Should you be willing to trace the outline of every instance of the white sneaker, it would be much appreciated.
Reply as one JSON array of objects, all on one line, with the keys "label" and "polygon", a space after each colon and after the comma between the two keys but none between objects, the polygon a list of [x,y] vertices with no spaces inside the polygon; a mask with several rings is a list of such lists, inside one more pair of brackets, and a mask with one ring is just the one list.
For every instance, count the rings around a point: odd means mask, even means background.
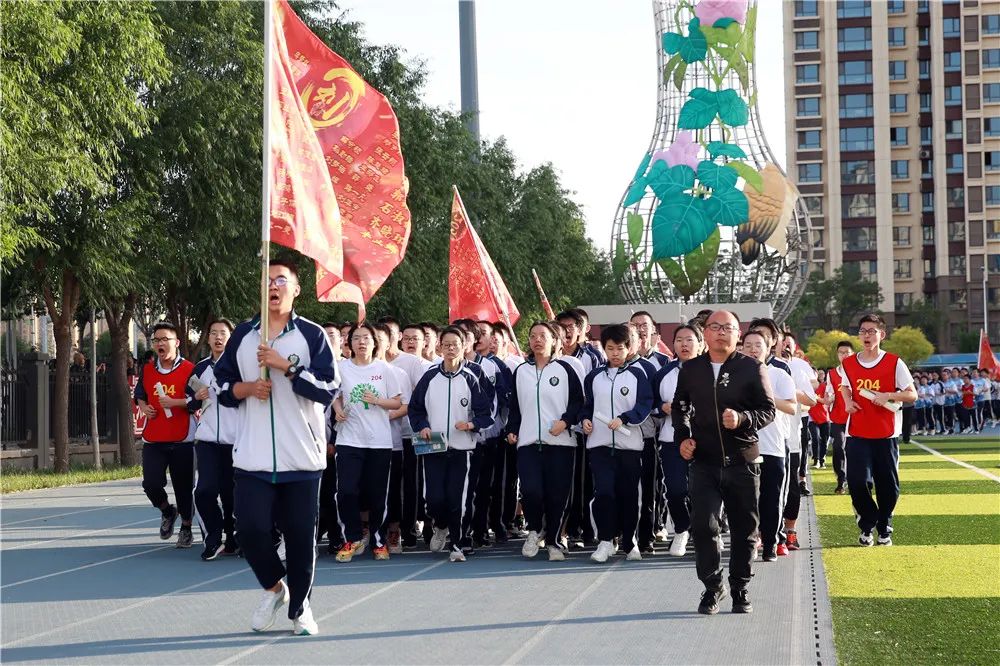
[{"label": "white sneaker", "polygon": [[687,553],[686,549],[689,539],[689,532],[687,531],[676,533],[670,547],[669,552],[670,556],[677,557],[682,557]]},{"label": "white sneaker", "polygon": [[460,547],[456,546],[453,546],[450,552],[449,557],[449,562],[465,562],[466,558]]},{"label": "white sneaker", "polygon": [[448,528],[439,528],[435,527],[433,530],[433,534],[429,544],[429,548],[431,552],[441,552],[444,550],[449,534]]},{"label": "white sneaker", "polygon": [[293,620],[293,635],[318,635],[318,626],[312,614],[308,599],[304,601],[302,613],[299,617]]},{"label": "white sneaker", "polygon": [[614,554],[615,550],[614,545],[609,541],[601,541],[598,545],[596,550],[591,556],[591,561],[598,563],[604,563]]},{"label": "white sneaker", "polygon": [[633,547],[626,556],[626,561],[642,561],[642,556],[638,546],[633,546]]},{"label": "white sneaker", "polygon": [[277,554],[282,563],[286,563],[286,546],[283,538],[279,543],[277,547]]},{"label": "white sneaker", "polygon": [[252,630],[260,632],[265,631],[270,628],[274,624],[278,610],[287,603],[289,599],[289,595],[287,587],[283,581],[279,581],[281,588],[278,592],[264,591],[259,605],[252,615]]},{"label": "white sneaker", "polygon": [[658,531],[655,535],[655,541],[658,543],[666,543],[669,537],[668,529],[665,527]]},{"label": "white sneaker", "polygon": [[530,531],[527,535],[525,542],[522,547],[522,555],[527,558],[533,558],[539,553],[539,537],[538,533],[534,531]]},{"label": "white sneaker", "polygon": [[562,549],[558,547],[554,546],[549,546],[547,549],[549,561],[565,561],[565,555]]}]

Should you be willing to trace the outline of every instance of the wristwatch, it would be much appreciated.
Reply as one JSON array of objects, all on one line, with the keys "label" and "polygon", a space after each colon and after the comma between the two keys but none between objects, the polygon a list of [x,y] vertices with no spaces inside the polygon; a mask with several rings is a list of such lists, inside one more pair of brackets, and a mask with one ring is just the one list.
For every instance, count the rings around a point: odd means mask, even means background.
[{"label": "wristwatch", "polygon": [[288,358],[290,365],[284,374],[288,378],[292,378],[300,372],[300,368],[299,363],[300,359],[298,355],[294,354],[290,354]]}]

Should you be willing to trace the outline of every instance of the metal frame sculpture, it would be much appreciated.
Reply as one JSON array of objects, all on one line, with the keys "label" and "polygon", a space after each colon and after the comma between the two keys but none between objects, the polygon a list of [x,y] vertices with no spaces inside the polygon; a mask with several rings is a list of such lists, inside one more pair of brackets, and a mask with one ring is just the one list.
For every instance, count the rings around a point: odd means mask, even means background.
[{"label": "metal frame sculpture", "polygon": [[757,3],[740,0],[653,0],[658,56],[658,99],[655,131],[648,150],[618,207],[612,234],[612,267],[625,300],[631,303],[692,301],[702,303],[770,302],[777,321],[786,318],[802,295],[812,257],[808,213],[798,191],[778,166],[762,130],[758,111],[754,64]]}]

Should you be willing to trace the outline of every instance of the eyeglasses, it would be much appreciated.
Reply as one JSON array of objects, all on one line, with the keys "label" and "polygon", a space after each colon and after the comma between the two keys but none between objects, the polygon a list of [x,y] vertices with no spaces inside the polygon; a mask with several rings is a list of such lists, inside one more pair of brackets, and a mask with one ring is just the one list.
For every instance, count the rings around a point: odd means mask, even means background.
[{"label": "eyeglasses", "polygon": [[727,324],[712,323],[707,325],[706,329],[713,332],[722,332],[733,333],[739,331],[739,327],[737,325]]},{"label": "eyeglasses", "polygon": [[169,337],[153,337],[150,341],[154,344],[158,344],[162,342],[168,342],[172,341],[177,340],[177,338]]},{"label": "eyeglasses", "polygon": [[448,343],[441,343],[441,349],[457,349],[461,347],[460,343],[450,342]]},{"label": "eyeglasses", "polygon": [[422,340],[422,336],[412,335],[406,335],[401,337],[402,341],[410,342],[414,342]]},{"label": "eyeglasses", "polygon": [[284,276],[277,276],[279,277],[269,279],[269,286],[272,286],[280,288],[284,287],[288,285],[290,281],[288,277]]},{"label": "eyeglasses", "polygon": [[859,331],[859,335],[874,335],[878,333],[880,329],[874,328],[860,328]]},{"label": "eyeglasses", "polygon": [[209,332],[209,337],[224,337],[229,334],[229,333],[228,329],[227,331],[213,331]]}]

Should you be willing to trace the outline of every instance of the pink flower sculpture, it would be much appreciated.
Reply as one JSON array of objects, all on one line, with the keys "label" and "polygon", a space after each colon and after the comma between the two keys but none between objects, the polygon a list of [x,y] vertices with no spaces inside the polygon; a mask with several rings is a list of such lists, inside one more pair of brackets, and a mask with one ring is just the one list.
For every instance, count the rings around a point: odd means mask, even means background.
[{"label": "pink flower sculpture", "polygon": [[700,161],[698,155],[701,146],[695,142],[693,132],[689,131],[679,132],[675,141],[668,149],[655,152],[652,157],[651,161],[664,160],[669,168],[680,165],[686,165],[696,171]]},{"label": "pink flower sculpture", "polygon": [[745,23],[748,5],[747,0],[700,0],[695,9],[696,15],[704,26],[713,26],[716,21],[723,18],[730,18],[741,24]]}]

